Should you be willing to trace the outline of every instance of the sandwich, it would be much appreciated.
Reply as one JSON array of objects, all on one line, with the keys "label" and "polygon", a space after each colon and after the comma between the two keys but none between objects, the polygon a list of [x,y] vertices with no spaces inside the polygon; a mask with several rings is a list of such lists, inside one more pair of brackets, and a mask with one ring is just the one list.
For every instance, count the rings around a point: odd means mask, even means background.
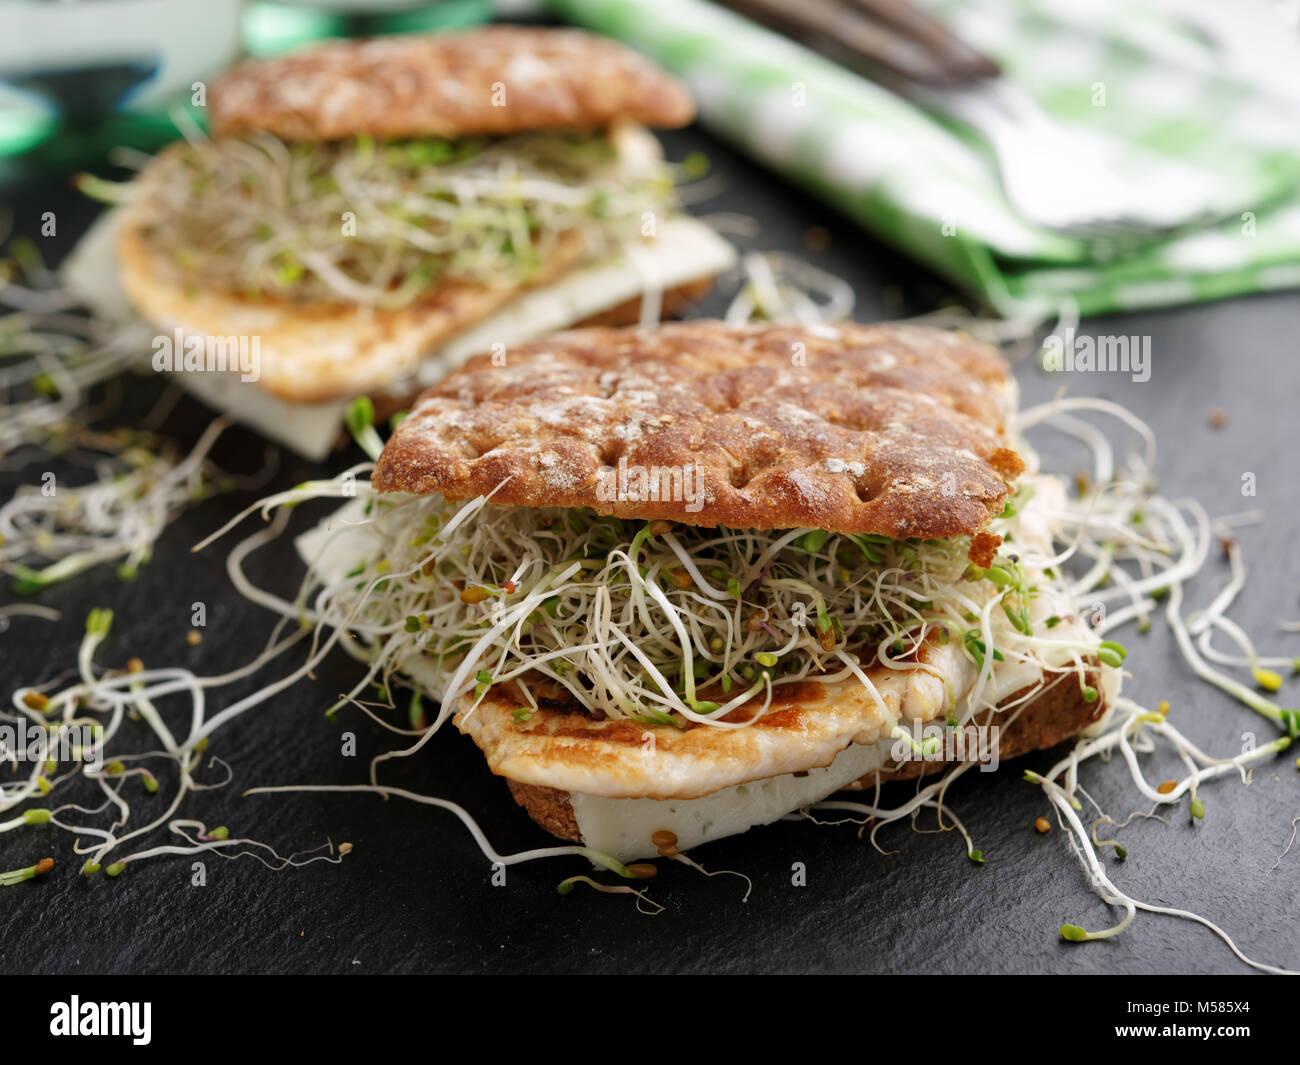
[{"label": "sandwich", "polygon": [[66,270],[70,285],[99,307],[127,305],[159,333],[154,368],[177,369],[183,385],[311,458],[322,458],[339,438],[347,401],[366,394],[380,411],[395,411],[464,358],[585,322],[626,323],[679,311],[707,293],[713,277],[734,265],[734,250],[711,229],[681,212],[653,127],[680,127],[693,119],[693,103],[682,85],[640,56],[613,41],[577,31],[499,26],[454,33],[331,43],[275,59],[246,61],[207,88],[212,139],[195,137],[162,150],[121,195],[126,202],[87,242]]},{"label": "sandwich", "polygon": [[[1009,428],[1016,409],[1016,384],[997,352],[960,334],[900,325],[729,325],[699,320],[644,328],[578,329],[510,349],[503,365],[477,356],[422,395],[382,449],[367,492],[298,541],[320,585],[314,608],[340,620],[374,679],[403,676],[476,744],[519,804],[548,832],[626,861],[691,847],[774,821],[843,789],[875,787],[1052,745],[1102,722],[1119,691],[1123,650],[1096,637],[1056,566],[1053,528],[1066,499],[1060,482],[1027,466]],[[955,744],[979,729],[985,742]]]}]

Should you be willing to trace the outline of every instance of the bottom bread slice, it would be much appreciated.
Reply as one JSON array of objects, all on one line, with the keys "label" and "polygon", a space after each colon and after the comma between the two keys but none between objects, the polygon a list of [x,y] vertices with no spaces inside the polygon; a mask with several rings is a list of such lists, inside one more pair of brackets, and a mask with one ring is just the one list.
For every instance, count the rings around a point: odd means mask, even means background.
[{"label": "bottom bread slice", "polygon": [[[733,786],[715,794],[686,800],[620,799],[587,796],[537,784],[524,783],[506,778],[511,794],[539,826],[558,838],[592,846],[624,861],[656,856],[657,848],[650,839],[656,831],[673,831],[682,849],[770,822],[839,790],[859,790],[939,772],[955,764],[955,759],[890,761],[879,745],[853,745],[827,767]],[[989,711],[975,721],[978,726],[998,725],[996,757],[1000,761],[1063,742],[1103,718],[1108,699],[1086,702],[1075,676],[1065,676],[1037,692],[1026,688],[1005,701],[1011,712]],[[1100,678],[1090,673],[1087,683],[1100,690]],[[871,765],[874,757],[875,767],[856,775],[854,767]]]}]

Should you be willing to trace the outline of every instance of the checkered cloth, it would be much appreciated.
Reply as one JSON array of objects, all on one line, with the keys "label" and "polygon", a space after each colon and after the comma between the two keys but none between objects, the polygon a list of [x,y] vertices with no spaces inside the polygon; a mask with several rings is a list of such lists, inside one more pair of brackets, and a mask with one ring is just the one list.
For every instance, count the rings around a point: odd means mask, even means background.
[{"label": "checkered cloth", "polygon": [[[1082,315],[1191,302],[1300,285],[1300,93],[1289,98],[1243,64],[1220,63],[1202,38],[1152,0],[1097,0],[1084,6],[1065,0],[927,0],[926,5],[966,40],[988,53],[1052,115],[1135,147],[1125,178],[1157,189],[1191,167],[1205,183],[1205,206],[1219,221],[1207,227],[1147,243],[1103,261],[1096,247],[1032,225],[1017,215],[1004,197],[995,163],[974,134],[939,119],[862,77],[725,9],[697,0],[551,0],[558,13],[573,22],[619,38],[655,58],[691,84],[705,125],[1008,315],[1052,314],[1074,302]],[[1288,32],[1278,16],[1277,37]],[[1254,18],[1276,17],[1260,8]]]}]

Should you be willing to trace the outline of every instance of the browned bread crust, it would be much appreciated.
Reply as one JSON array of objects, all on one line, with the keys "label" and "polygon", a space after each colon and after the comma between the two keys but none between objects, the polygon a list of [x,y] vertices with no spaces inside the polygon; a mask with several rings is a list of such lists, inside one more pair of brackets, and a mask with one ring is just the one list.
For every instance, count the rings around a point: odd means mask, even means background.
[{"label": "browned bread crust", "polygon": [[523,784],[507,778],[506,782],[514,799],[540,827],[558,838],[578,843],[582,840],[568,792],[540,785]]},{"label": "browned bread crust", "polygon": [[[974,534],[999,512],[1024,464],[1011,447],[1005,424],[1014,406],[1015,385],[996,351],[959,334],[915,327],[850,323],[834,326],[755,325],[739,327],[703,320],[655,328],[577,330],[509,350],[500,366],[487,356],[476,357],[425,394],[386,445],[373,478],[376,488],[462,499],[493,492],[496,503],[530,506],[590,507],[602,514],[739,528],[815,528],[926,539]],[[620,462],[630,469],[689,471],[699,490],[651,500],[609,490]]]},{"label": "browned bread crust", "polygon": [[287,140],[324,141],[366,134],[379,138],[510,134],[545,129],[599,130],[621,119],[669,129],[690,123],[695,111],[687,89],[653,63],[613,40],[574,30],[496,26],[462,32],[335,42],[274,59],[245,61],[218,80],[209,92],[214,132],[222,137],[261,129]]},{"label": "browned bread crust", "polygon": [[[1052,747],[1077,734],[1100,718],[1105,708],[1102,699],[1090,704],[1082,699],[1080,686],[1072,675],[1044,690],[1006,726],[1000,736],[999,759],[1010,759],[1034,750]],[[523,784],[507,779],[510,793],[540,827],[560,839],[581,843],[582,839],[568,792],[539,785]],[[917,760],[878,776],[880,783],[905,780],[951,768],[953,762],[934,762]],[[845,790],[860,790],[876,787],[878,774],[872,773],[848,785]],[[1088,682],[1095,685],[1098,681],[1093,676]],[[1014,702],[1018,695],[1007,701]]]}]

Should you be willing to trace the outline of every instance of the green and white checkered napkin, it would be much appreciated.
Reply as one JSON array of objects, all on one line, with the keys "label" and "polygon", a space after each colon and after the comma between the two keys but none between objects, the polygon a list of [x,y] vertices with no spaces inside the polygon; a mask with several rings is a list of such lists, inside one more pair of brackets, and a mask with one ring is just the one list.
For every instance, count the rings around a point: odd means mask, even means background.
[{"label": "green and white checkered napkin", "polygon": [[1149,0],[1106,0],[1083,5],[1062,0],[927,0],[926,5],[966,39],[990,54],[1054,116],[1137,146],[1132,158],[1148,171],[1129,177],[1157,188],[1171,177],[1160,166],[1191,167],[1210,180],[1207,203],[1223,221],[1102,262],[1087,245],[1026,223],[1007,205],[992,159],[969,133],[960,133],[892,93],[801,46],[704,0],[551,0],[558,13],[577,24],[622,39],[684,78],[697,96],[702,120],[712,130],[850,215],[870,230],[984,299],[1003,315],[1052,313],[1073,299],[1082,315],[1199,301],[1300,285],[1300,95],[1277,93],[1241,65],[1219,61],[1203,38]]}]

